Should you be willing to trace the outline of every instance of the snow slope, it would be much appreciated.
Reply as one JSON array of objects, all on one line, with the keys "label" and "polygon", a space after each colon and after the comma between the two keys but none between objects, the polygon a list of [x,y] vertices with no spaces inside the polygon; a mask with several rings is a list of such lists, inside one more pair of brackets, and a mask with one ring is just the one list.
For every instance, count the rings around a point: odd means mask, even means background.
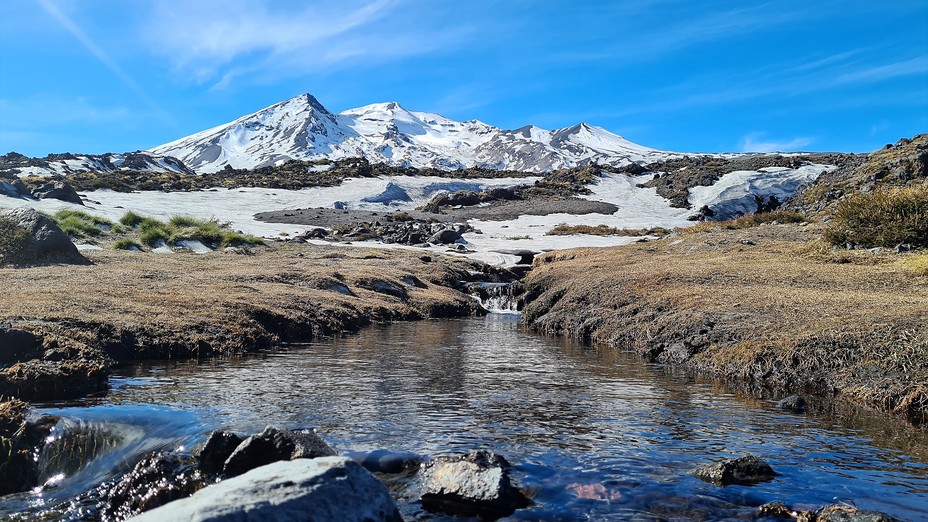
[{"label": "snow slope", "polygon": [[453,169],[478,166],[482,167],[540,172],[594,162],[622,163],[660,161],[680,154],[643,147],[598,127],[582,124],[552,131],[530,126],[514,130],[504,130],[476,120],[458,122],[434,113],[410,111],[395,102],[374,104],[333,114],[310,94],[302,94],[236,120],[151,149],[152,153],[178,157],[197,172],[214,172],[228,165],[237,168],[250,168],[278,164],[289,159],[336,159],[348,157],[365,157],[372,162],[401,166]]},{"label": "snow slope", "polygon": [[89,171],[100,172],[109,172],[121,170],[164,172],[193,173],[184,163],[174,157],[152,153],[138,152],[120,154],[110,153],[99,155],[86,155],[64,154],[54,155],[41,159],[24,157],[21,161],[6,163],[0,161],[0,171],[9,171],[20,177],[33,176],[44,177]]}]

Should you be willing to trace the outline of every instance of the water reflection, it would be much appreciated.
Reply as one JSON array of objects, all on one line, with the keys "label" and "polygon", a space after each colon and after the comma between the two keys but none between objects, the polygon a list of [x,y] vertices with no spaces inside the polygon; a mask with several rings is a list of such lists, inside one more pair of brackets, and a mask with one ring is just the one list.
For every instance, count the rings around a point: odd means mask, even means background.
[{"label": "water reflection", "polygon": [[[111,405],[160,404],[197,415],[198,423],[177,437],[197,438],[216,426],[252,433],[270,423],[288,427],[316,427],[336,448],[355,451],[404,450],[432,456],[481,447],[494,448],[517,464],[519,482],[536,493],[536,506],[516,513],[515,519],[616,519],[679,517],[694,519],[749,518],[755,506],[774,499],[818,505],[849,500],[862,508],[882,510],[911,520],[922,517],[928,505],[928,470],[924,464],[891,446],[874,445],[866,433],[815,418],[779,414],[763,402],[744,400],[726,391],[612,351],[598,351],[523,333],[511,315],[475,320],[423,322],[370,328],[355,336],[291,348],[283,352],[241,359],[143,364],[123,369],[105,403]],[[751,487],[717,487],[701,482],[688,473],[700,463],[748,453],[764,456],[781,475],[774,481]],[[406,505],[403,514],[417,516],[416,505]],[[925,448],[923,434],[909,445]],[[583,498],[596,491],[600,499]]]}]

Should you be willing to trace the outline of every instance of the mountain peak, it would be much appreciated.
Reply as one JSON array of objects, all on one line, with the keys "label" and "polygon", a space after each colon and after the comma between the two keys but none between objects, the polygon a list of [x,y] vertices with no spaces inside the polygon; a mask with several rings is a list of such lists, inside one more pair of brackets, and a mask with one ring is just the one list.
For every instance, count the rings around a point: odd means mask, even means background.
[{"label": "mountain peak", "polygon": [[436,113],[409,111],[395,101],[376,103],[332,114],[311,93],[304,93],[231,122],[151,149],[155,153],[178,157],[198,172],[213,172],[230,165],[236,168],[251,168],[274,164],[291,159],[307,160],[364,157],[372,162],[406,166],[451,169],[476,166],[480,167],[540,172],[598,161],[604,163],[666,159],[674,155],[636,145],[602,128],[583,123],[553,131],[530,125],[509,132],[474,120],[467,122],[454,121]]}]

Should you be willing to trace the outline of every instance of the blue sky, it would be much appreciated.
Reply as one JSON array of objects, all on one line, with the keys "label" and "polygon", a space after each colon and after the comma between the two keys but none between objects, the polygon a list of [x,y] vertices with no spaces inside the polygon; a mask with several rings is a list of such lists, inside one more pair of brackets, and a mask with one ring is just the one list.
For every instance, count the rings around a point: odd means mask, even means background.
[{"label": "blue sky", "polygon": [[533,124],[550,129],[585,121],[606,128],[642,145],[680,151],[814,150],[867,152],[904,137],[928,131],[928,3],[923,0],[778,0],[769,2],[665,0],[594,1],[528,0],[377,0],[305,1],[213,0],[3,0],[0,4],[0,153],[12,150],[34,156],[63,151],[93,153],[142,150],[222,123],[307,91],[334,112],[375,102],[398,101],[408,109],[436,112],[457,120],[476,119],[507,129]]}]

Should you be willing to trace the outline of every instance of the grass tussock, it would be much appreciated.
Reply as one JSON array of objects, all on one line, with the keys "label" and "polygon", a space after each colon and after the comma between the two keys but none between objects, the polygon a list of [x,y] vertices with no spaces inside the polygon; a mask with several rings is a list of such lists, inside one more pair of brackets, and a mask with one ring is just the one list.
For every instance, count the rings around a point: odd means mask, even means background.
[{"label": "grass tussock", "polygon": [[734,219],[722,221],[707,221],[701,222],[689,227],[678,229],[683,233],[693,233],[710,232],[722,230],[738,230],[756,227],[761,225],[770,224],[785,224],[800,223],[808,221],[806,217],[801,213],[790,211],[775,211],[763,213],[747,214]]},{"label": "grass tussock", "polygon": [[891,247],[906,243],[919,247],[928,247],[928,184],[901,188],[880,189],[864,194],[856,194],[838,203],[835,207],[832,219],[824,234],[825,239],[834,244],[852,243],[864,247]]},{"label": "grass tussock", "polygon": [[644,236],[648,235],[663,236],[670,234],[671,230],[661,227],[634,229],[610,227],[604,224],[594,226],[588,225],[570,225],[562,223],[548,231],[545,235],[571,235],[580,234],[602,236]]},{"label": "grass tussock", "polygon": [[903,265],[920,276],[928,276],[928,254],[920,254],[918,255],[909,256],[903,260]]},{"label": "grass tussock", "polygon": [[[928,422],[928,323],[928,286],[913,283],[913,273],[928,274],[928,255],[896,255],[832,249],[812,227],[786,226],[725,230],[680,236],[676,242],[658,241],[605,249],[573,249],[536,256],[535,266],[524,281],[526,292],[523,322],[537,330],[629,350],[655,361],[677,365],[755,390],[805,391],[812,388],[835,392],[852,402],[899,414],[919,424]],[[844,261],[829,257],[831,252],[852,256]]]},{"label": "grass tussock", "polygon": [[120,222],[133,228],[138,233],[138,239],[142,244],[153,246],[161,241],[171,246],[186,240],[196,240],[213,247],[220,247],[250,245],[261,245],[265,244],[263,239],[231,230],[227,225],[214,220],[207,220],[185,216],[174,216],[166,223],[149,217],[145,217],[129,212],[121,218]]},{"label": "grass tussock", "polygon": [[132,238],[126,237],[118,240],[113,243],[113,248],[119,250],[130,250],[135,249],[142,250],[143,247],[141,243]]},{"label": "grass tussock", "polygon": [[84,238],[102,236],[104,233],[115,230],[115,224],[108,219],[92,215],[86,212],[78,210],[61,210],[49,216],[59,227],[64,232],[73,238]]}]

